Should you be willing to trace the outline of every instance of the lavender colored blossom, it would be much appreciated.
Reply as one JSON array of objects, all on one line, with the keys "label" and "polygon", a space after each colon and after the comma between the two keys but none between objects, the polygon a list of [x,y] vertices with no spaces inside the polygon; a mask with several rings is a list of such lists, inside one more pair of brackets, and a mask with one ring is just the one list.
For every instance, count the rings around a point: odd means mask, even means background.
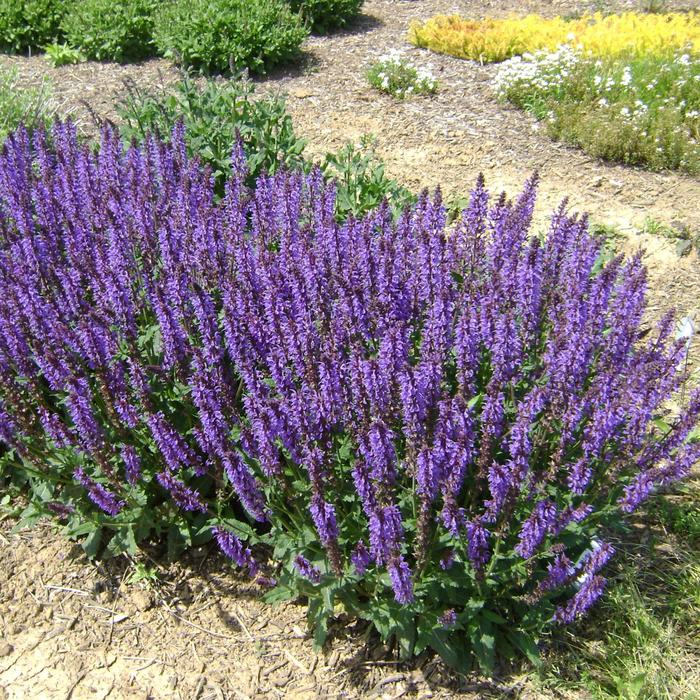
[{"label": "lavender colored blossom", "polygon": [[557,510],[555,504],[548,500],[544,500],[537,503],[532,513],[528,519],[523,525],[519,535],[519,542],[514,549],[520,556],[526,559],[532,557],[537,548],[549,533],[556,522],[557,516]]},{"label": "lavender colored blossom", "polygon": [[[98,508],[114,515],[126,506],[117,495],[123,481],[169,498],[186,513],[248,512],[256,528],[290,528],[287,536],[311,535],[310,551],[325,551],[328,576],[341,576],[350,562],[357,573],[390,582],[395,600],[409,605],[426,577],[466,568],[487,588],[489,561],[497,577],[511,542],[533,574],[517,588],[528,601],[561,600],[577,579],[581,588],[557,610],[556,619],[569,622],[585,612],[604,591],[599,573],[614,551],[592,537],[608,516],[609,502],[630,513],[651,494],[685,477],[700,456],[700,445],[690,440],[700,415],[700,392],[694,392],[667,429],[649,429],[686,380],[687,336],[673,341],[674,318],[667,314],[646,339],[642,331],[646,278],[641,256],[602,263],[600,242],[588,232],[587,219],[558,208],[544,237],[529,236],[538,180],[533,177],[515,201],[489,195],[480,177],[462,216],[449,228],[440,193],[423,195],[395,221],[387,205],[342,223],[335,220],[335,189],[316,168],[311,174],[284,172],[260,177],[254,191],[245,187],[248,170],[240,140],[233,151],[233,177],[219,199],[208,174],[187,157],[182,124],[167,144],[151,136],[139,147],[125,147],[116,131],[105,127],[97,149],[84,147],[71,124],[56,124],[50,138],[20,130],[8,138],[0,155],[0,442],[52,472],[56,449],[73,453],[107,479],[99,485],[81,469],[74,475]],[[228,555],[254,571],[247,548],[232,534],[218,529],[214,535]],[[316,583],[321,572],[300,555],[294,568]],[[285,501],[290,513],[275,511]]]},{"label": "lavender colored blossom", "polygon": [[167,471],[157,473],[156,477],[161,486],[168,491],[176,504],[185,511],[191,511],[206,512],[207,508],[206,505],[196,490],[190,487]]},{"label": "lavender colored blossom", "polygon": [[584,585],[577,592],[566,604],[558,607],[555,612],[554,619],[558,624],[569,624],[585,614],[603,594],[606,584],[606,579],[600,576],[594,576],[586,581]]},{"label": "lavender colored blossom", "polygon": [[455,625],[457,620],[457,615],[455,609],[447,609],[438,619],[439,624],[445,629],[449,629]]},{"label": "lavender colored blossom", "polygon": [[325,501],[319,496],[314,496],[311,503],[310,510],[314,523],[318,531],[321,541],[325,546],[338,537],[338,531],[335,512],[335,508],[330,504]]},{"label": "lavender colored blossom", "polygon": [[470,521],[466,526],[467,541],[468,549],[468,557],[475,569],[480,570],[487,564],[490,558],[489,547],[490,532],[479,522]]},{"label": "lavender colored blossom", "polygon": [[250,549],[246,547],[236,535],[230,531],[220,527],[215,527],[212,531],[219,547],[224,554],[233,561],[238,566],[247,568],[251,576],[256,576],[258,569],[257,564],[253,558]]},{"label": "lavender colored blossom", "polygon": [[109,515],[114,516],[118,515],[126,503],[100,484],[88,477],[83,469],[79,467],[74,470],[73,475],[76,481],[87,490],[88,497],[102,510]]},{"label": "lavender colored blossom", "polygon": [[307,579],[312,583],[316,585],[320,583],[321,577],[321,573],[319,569],[312,564],[302,555],[297,555],[294,560],[294,567],[300,575]]},{"label": "lavender colored blossom", "polygon": [[388,563],[388,568],[396,601],[402,604],[408,604],[414,600],[412,575],[410,568],[407,562],[401,557],[397,557]]},{"label": "lavender colored blossom", "polygon": [[355,547],[351,555],[351,561],[356,573],[362,577],[372,563],[372,556],[362,540]]},{"label": "lavender colored blossom", "polygon": [[136,484],[140,477],[141,473],[141,460],[136,449],[130,445],[126,445],[121,449],[121,454],[125,467],[126,479],[129,484],[132,485]]}]

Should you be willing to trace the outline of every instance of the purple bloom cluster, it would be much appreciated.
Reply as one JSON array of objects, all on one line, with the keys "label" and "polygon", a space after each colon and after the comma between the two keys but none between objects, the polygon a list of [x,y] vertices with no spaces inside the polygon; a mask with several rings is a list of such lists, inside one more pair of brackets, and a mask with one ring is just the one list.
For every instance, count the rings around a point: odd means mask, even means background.
[{"label": "purple bloom cluster", "polygon": [[320,583],[321,577],[321,573],[319,569],[312,564],[302,555],[297,555],[294,560],[294,567],[299,574],[310,581],[311,583],[316,584]]},{"label": "purple bloom cluster", "polygon": [[[261,522],[287,528],[275,506],[281,497],[314,529],[333,573],[386,571],[397,602],[411,603],[426,571],[448,576],[452,567],[470,567],[481,579],[506,554],[549,565],[521,593],[537,597],[569,586],[580,551],[553,550],[572,523],[582,528],[612,494],[622,511],[631,512],[653,491],[685,476],[700,455],[700,444],[687,441],[700,413],[700,392],[663,434],[648,428],[685,379],[680,361],[686,345],[670,340],[671,315],[649,333],[642,333],[646,276],[640,257],[615,259],[600,270],[600,243],[588,233],[586,220],[557,209],[545,236],[529,235],[538,181],[533,178],[516,201],[491,198],[480,178],[460,220],[450,229],[440,197],[424,195],[395,222],[387,206],[339,225],[334,216],[334,189],[319,174],[284,173],[260,178],[254,192],[244,188],[241,161],[222,201],[216,201],[210,176],[186,158],[181,129],[167,146],[151,138],[140,148],[125,149],[114,132],[105,128],[98,152],[80,145],[72,126],[58,124],[49,141],[21,130],[9,138],[0,156],[0,439],[21,453],[69,447],[80,453],[85,467],[74,474],[90,499],[110,515],[122,509],[129,485],[155,484],[185,511],[206,512],[213,497]],[[603,544],[583,565],[581,589],[556,614],[560,621],[573,620],[598,598],[606,582],[597,574],[613,551]],[[241,565],[254,568],[246,546],[228,531],[215,531],[221,550]],[[300,555],[293,562],[301,575],[317,583],[321,573]],[[109,490],[87,474],[93,470],[109,483]],[[215,493],[201,490],[207,478]]]},{"label": "purple bloom cluster", "polygon": [[106,513],[112,516],[117,516],[125,504],[125,501],[119,499],[102,485],[96,482],[86,475],[82,468],[76,468],[74,472],[74,477],[77,482],[86,489],[88,497],[102,510]]},{"label": "purple bloom cluster", "polygon": [[258,572],[258,566],[253,557],[249,548],[246,547],[236,535],[228,530],[218,527],[214,527],[213,533],[221,551],[239,567],[246,567],[252,577]]}]

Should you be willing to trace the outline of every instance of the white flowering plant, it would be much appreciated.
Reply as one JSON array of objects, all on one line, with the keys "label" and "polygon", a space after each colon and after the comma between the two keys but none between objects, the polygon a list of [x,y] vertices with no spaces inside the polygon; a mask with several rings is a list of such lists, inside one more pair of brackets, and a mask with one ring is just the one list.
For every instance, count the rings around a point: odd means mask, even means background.
[{"label": "white flowering plant", "polygon": [[414,95],[428,95],[435,94],[438,89],[438,83],[436,79],[428,68],[417,66],[400,52],[396,50],[382,56],[374,63],[370,67],[367,73],[368,82],[376,89],[400,99],[408,98]]},{"label": "white flowering plant", "polygon": [[575,46],[563,45],[553,52],[542,50],[503,62],[492,84],[498,97],[532,113],[545,123],[550,136],[581,146],[594,156],[656,170],[669,169],[680,170],[693,174],[700,172],[700,58],[687,50],[665,57],[621,57],[596,59]]}]

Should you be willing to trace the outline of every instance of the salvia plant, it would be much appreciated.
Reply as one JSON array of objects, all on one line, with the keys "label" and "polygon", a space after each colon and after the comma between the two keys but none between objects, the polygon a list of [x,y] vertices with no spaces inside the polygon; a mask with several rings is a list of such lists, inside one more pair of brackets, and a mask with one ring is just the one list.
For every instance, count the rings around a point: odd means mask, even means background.
[{"label": "salvia plant", "polygon": [[370,620],[385,640],[394,639],[405,657],[431,647],[460,669],[477,659],[483,670],[492,671],[496,654],[537,656],[536,641],[549,626],[571,623],[590,609],[606,587],[603,569],[614,553],[608,530],[655,491],[685,476],[700,454],[693,432],[700,409],[700,392],[687,394],[684,409],[670,416],[664,408],[684,380],[685,339],[674,341],[671,313],[654,328],[643,327],[645,273],[640,256],[601,263],[600,243],[588,233],[586,220],[557,209],[546,236],[530,235],[537,178],[531,179],[516,202],[490,197],[480,178],[456,226],[448,230],[440,194],[424,195],[395,222],[387,205],[339,225],[334,215],[334,190],[317,171],[260,176],[254,190],[245,188],[246,163],[238,146],[224,199],[215,199],[211,176],[188,159],[181,126],[167,145],[149,137],[141,147],[124,148],[117,134],[106,127],[98,150],[79,145],[72,125],[55,124],[51,140],[38,131],[32,141],[22,129],[9,138],[0,156],[0,436],[6,447],[2,469],[28,481],[36,496],[30,510],[56,514],[72,535],[87,534],[89,550],[97,552],[101,535],[112,553],[132,549],[140,539],[162,532],[178,547],[213,536],[224,553],[269,591],[269,600],[306,595],[317,643],[323,643],[331,616],[341,611]]}]

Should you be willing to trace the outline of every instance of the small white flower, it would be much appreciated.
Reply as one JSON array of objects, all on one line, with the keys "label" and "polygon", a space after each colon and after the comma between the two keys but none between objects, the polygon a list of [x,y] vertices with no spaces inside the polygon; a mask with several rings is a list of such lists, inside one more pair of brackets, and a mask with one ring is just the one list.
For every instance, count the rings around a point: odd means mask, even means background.
[{"label": "small white flower", "polygon": [[622,86],[627,86],[631,83],[632,79],[632,75],[630,67],[625,67],[623,71],[623,75],[620,81]]}]

